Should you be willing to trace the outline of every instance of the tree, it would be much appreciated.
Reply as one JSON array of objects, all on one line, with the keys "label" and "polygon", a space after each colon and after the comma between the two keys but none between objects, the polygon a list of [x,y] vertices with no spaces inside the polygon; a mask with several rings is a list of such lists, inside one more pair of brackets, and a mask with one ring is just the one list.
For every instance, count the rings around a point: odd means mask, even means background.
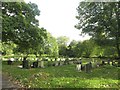
[{"label": "tree", "polygon": [[75,27],[82,30],[82,34],[89,34],[99,45],[103,46],[108,45],[115,46],[117,50],[118,56],[120,59],[120,28],[118,24],[120,23],[120,16],[119,18],[120,12],[120,2],[81,2],[77,9],[78,13],[78,16],[75,17],[79,20],[78,26],[77,24]]},{"label": "tree", "polygon": [[39,26],[39,22],[38,21],[35,17],[40,15],[40,12],[37,5],[33,3],[29,3],[27,4],[24,2],[3,2],[2,5],[2,30],[3,28],[2,33],[2,41],[6,43],[11,41],[17,45],[18,45],[18,51],[20,51],[20,52],[28,54],[30,50],[31,49],[35,51],[36,52],[37,52],[39,47],[41,47],[47,37],[46,34],[46,30],[42,28],[37,27]]},{"label": "tree", "polygon": [[0,51],[2,54],[3,55],[10,55],[14,53],[14,50],[17,46],[12,42],[7,43],[3,42],[1,43],[0,44],[0,48],[1,46]]},{"label": "tree", "polygon": [[57,41],[59,49],[59,55],[66,56],[67,56],[67,46],[69,39],[69,38],[65,36],[61,36],[57,38]]},{"label": "tree", "polygon": [[58,57],[59,53],[58,50],[59,52],[58,47],[58,46],[56,38],[55,38],[49,33],[47,33],[47,37],[48,37],[45,43],[44,52],[46,54],[50,55],[51,56]]},{"label": "tree", "polygon": [[79,41],[75,47],[75,49],[74,49],[76,53],[75,57],[76,56],[77,57],[81,57],[83,53],[83,49],[84,50],[82,42]]},{"label": "tree", "polygon": [[72,57],[76,57],[77,52],[78,53],[75,49],[78,42],[74,40],[72,41],[71,41],[67,49],[67,56]]},{"label": "tree", "polygon": [[82,55],[85,57],[90,57],[90,56],[92,53],[95,45],[93,41],[91,40],[86,40],[82,42],[83,51]]}]

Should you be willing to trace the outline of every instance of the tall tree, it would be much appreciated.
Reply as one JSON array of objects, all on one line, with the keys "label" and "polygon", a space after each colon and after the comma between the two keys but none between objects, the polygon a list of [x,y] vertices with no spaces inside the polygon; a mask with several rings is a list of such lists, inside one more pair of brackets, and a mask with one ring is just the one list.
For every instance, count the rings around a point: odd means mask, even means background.
[{"label": "tall tree", "polygon": [[61,36],[57,38],[57,41],[59,49],[59,55],[66,56],[67,56],[67,51],[66,53],[67,49],[67,45],[69,40],[69,38],[65,36]]},{"label": "tall tree", "polygon": [[7,42],[11,41],[17,45],[18,45],[19,49],[22,53],[26,52],[29,53],[29,49],[32,48],[30,49],[34,49],[38,50],[36,48],[40,47],[39,45],[43,44],[45,40],[43,39],[47,38],[46,34],[46,30],[42,28],[37,27],[39,26],[39,22],[38,21],[35,17],[40,15],[40,12],[37,5],[33,3],[29,3],[27,4],[24,2],[3,2],[2,5],[2,40],[3,42]]},{"label": "tall tree", "polygon": [[74,40],[72,41],[71,41],[67,49],[67,56],[72,57],[76,57],[77,55],[75,54],[79,53],[75,50],[76,48],[76,46],[78,42]]},{"label": "tall tree", "polygon": [[84,57],[90,57],[90,56],[93,51],[95,45],[93,41],[91,40],[86,40],[82,42],[83,52],[84,53],[82,53]]},{"label": "tall tree", "polygon": [[118,56],[120,59],[120,29],[119,25],[120,21],[120,2],[81,2],[77,9],[78,13],[78,17],[77,15],[76,17],[79,21],[78,25],[74,26],[82,31],[83,34],[89,34],[95,41],[96,39],[96,42],[100,45],[111,45],[116,47],[117,49]]},{"label": "tall tree", "polygon": [[47,37],[48,37],[46,41],[45,42],[44,53],[50,55],[51,56],[58,57],[59,53],[58,50],[59,52],[58,48],[58,44],[56,38],[55,38],[49,33],[47,33]]}]

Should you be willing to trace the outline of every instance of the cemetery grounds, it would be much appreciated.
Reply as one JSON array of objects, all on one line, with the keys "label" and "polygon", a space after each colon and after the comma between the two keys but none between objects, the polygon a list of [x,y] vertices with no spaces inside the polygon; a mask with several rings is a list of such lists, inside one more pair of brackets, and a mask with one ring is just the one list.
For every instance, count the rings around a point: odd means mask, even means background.
[{"label": "cemetery grounds", "polygon": [[[106,65],[100,67],[96,67],[95,64],[95,62],[99,62],[101,60],[97,59],[94,59],[94,62],[92,62],[94,68],[93,68],[91,72],[86,73],[85,71],[81,71],[76,70],[76,66],[75,64],[71,64],[58,66],[53,66],[42,68],[38,68],[22,69],[18,67],[21,63],[22,65],[22,61],[13,61],[15,62],[11,65],[7,65],[7,62],[4,60],[2,60],[2,73],[5,75],[9,76],[10,80],[13,81],[19,85],[24,88],[105,88],[114,89],[118,89],[120,88],[119,81],[120,81],[119,78],[120,75],[119,74],[120,67],[118,67],[106,64]],[[89,61],[93,61],[93,59],[89,59],[90,58],[86,59],[82,59],[83,64],[87,63]],[[32,63],[33,61],[31,60],[30,62]]]}]

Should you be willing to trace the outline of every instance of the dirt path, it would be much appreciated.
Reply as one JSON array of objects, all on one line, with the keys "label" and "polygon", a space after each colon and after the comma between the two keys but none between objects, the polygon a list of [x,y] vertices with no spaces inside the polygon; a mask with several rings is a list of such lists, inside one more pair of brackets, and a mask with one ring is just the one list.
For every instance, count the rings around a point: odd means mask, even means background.
[{"label": "dirt path", "polygon": [[18,88],[22,88],[21,87],[15,84],[12,83],[14,82],[9,81],[9,78],[7,76],[0,74],[0,78],[1,78],[2,78],[2,82],[1,79],[0,79],[0,83],[1,81],[2,83],[1,87],[2,85],[2,89],[9,88],[16,88],[14,89]]}]

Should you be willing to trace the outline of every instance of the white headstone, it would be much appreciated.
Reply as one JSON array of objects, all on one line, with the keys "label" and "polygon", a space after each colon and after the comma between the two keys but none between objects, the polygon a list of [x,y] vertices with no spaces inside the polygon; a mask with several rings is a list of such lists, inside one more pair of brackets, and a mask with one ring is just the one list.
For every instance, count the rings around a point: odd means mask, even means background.
[{"label": "white headstone", "polygon": [[44,68],[44,61],[41,61],[40,63],[40,67],[43,68]]},{"label": "white headstone", "polygon": [[76,67],[77,70],[81,72],[81,64],[77,64]]}]

